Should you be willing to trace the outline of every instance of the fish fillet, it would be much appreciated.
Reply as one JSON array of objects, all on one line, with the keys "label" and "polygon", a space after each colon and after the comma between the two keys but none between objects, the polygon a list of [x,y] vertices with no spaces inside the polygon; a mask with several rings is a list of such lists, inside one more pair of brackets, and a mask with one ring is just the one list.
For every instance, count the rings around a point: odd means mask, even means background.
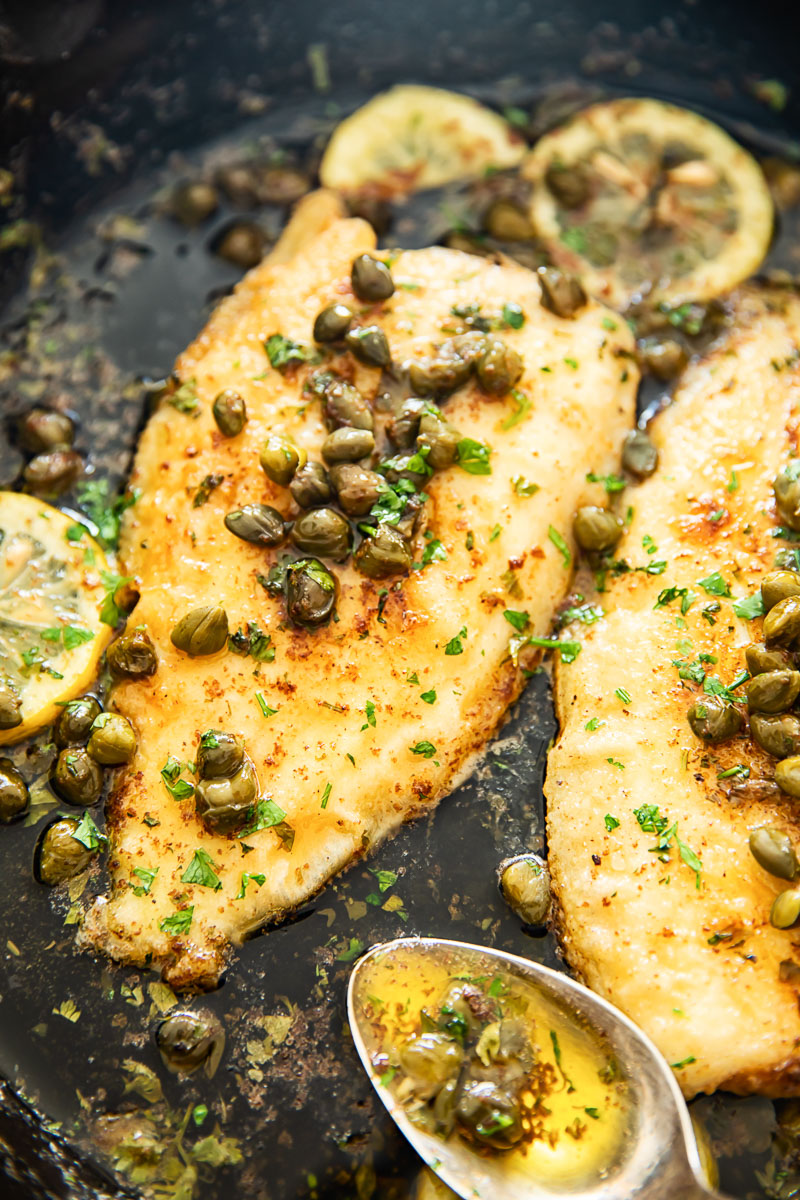
[{"label": "fish fillet", "polygon": [[[525,358],[522,388],[531,409],[509,398],[493,402],[470,384],[447,401],[446,413],[463,434],[492,445],[491,476],[475,476],[455,466],[430,480],[429,524],[448,557],[385,586],[362,577],[350,564],[335,568],[340,581],[339,622],[313,632],[287,627],[282,602],[269,596],[257,580],[277,557],[231,536],[222,523],[225,513],[248,502],[268,502],[292,514],[290,494],[266,480],[258,464],[259,449],[269,431],[287,432],[316,459],[325,433],[319,403],[301,394],[307,367],[286,376],[269,367],[263,341],[274,332],[308,343],[315,315],[331,300],[350,297],[350,262],[375,246],[371,228],[359,219],[334,224],[288,264],[263,264],[247,275],[176,364],[181,380],[195,378],[200,407],[193,416],[164,405],[152,416],[138,448],[130,484],[142,493],[126,518],[120,551],[123,571],[136,577],[142,595],[130,624],[147,626],[160,658],[155,677],[116,685],[112,702],[137,728],[139,752],[121,773],[107,809],[112,893],[94,903],[81,938],[122,961],[160,967],[174,987],[213,986],[224,965],[228,946],[301,903],[329,878],[449,791],[493,733],[524,679],[507,654],[511,627],[503,609],[529,610],[531,633],[546,634],[553,609],[569,586],[570,570],[548,527],[569,538],[570,514],[583,495],[598,494],[586,472],[610,470],[632,418],[636,380],[629,330],[594,302],[569,321],[541,308],[536,276],[513,264],[495,264],[442,247],[398,254],[391,267],[398,291],[377,315],[398,362],[441,342],[454,304],[479,303],[488,314],[516,301],[527,316],[522,328],[502,334]],[[241,840],[209,832],[197,817],[192,799],[174,800],[159,775],[168,757],[194,761],[200,735],[210,727],[240,734],[258,771],[260,790],[282,808],[295,835],[291,849],[269,828]],[[275,661],[258,663],[229,652],[191,660],[171,646],[169,632],[186,610],[218,602],[226,607],[232,630],[254,620],[272,639]],[[246,397],[249,419],[241,436],[227,440],[218,433],[210,412],[212,399],[227,386]],[[222,885],[218,890],[181,880],[196,849],[206,850]],[[365,395],[373,397],[380,381],[377,369],[356,365],[355,381]],[[179,935],[162,930],[163,919],[192,905],[191,926]],[[224,479],[199,508],[192,503],[202,479],[215,472]],[[539,484],[534,496],[518,495],[511,482],[519,476]],[[145,895],[134,869],[159,870]],[[243,872],[266,877],[239,898]],[[428,758],[411,750],[422,741],[436,749]],[[262,715],[256,692],[275,714]],[[462,652],[445,651],[455,637]],[[420,698],[435,689],[435,704]]]},{"label": "fish fillet", "polygon": [[[607,615],[590,627],[571,627],[584,646],[573,665],[556,667],[556,699],[561,733],[550,755],[546,783],[550,861],[557,904],[557,927],[569,963],[591,987],[622,1009],[651,1036],[676,1071],[686,1096],[718,1089],[778,1096],[800,1094],[800,1020],[797,989],[778,977],[782,960],[800,961],[798,932],[775,930],[767,921],[773,898],[784,886],[759,867],[747,848],[750,830],[775,824],[800,839],[796,800],[738,802],[726,794],[737,777],[717,778],[738,765],[750,766],[752,778],[773,772],[774,763],[743,734],[723,745],[706,747],[693,735],[685,716],[701,685],[680,679],[674,661],[699,662],[703,670],[729,684],[744,666],[743,646],[759,637],[761,621],[738,619],[729,600],[700,585],[717,571],[737,599],[753,593],[772,564],[777,546],[771,482],[787,456],[798,452],[800,302],[793,294],[744,290],[733,300],[733,326],[723,343],[686,371],[674,401],[651,425],[661,462],[655,475],[625,495],[635,512],[629,531],[614,553],[634,568],[665,561],[663,575],[636,570],[610,580],[607,591],[596,598]],[[642,830],[633,812],[644,805],[655,805],[677,830],[666,863],[653,850],[657,837]],[[703,867],[697,876],[676,838],[699,857]],[[663,589],[687,589],[688,594],[655,605]],[[695,592],[689,612],[680,611]]]}]

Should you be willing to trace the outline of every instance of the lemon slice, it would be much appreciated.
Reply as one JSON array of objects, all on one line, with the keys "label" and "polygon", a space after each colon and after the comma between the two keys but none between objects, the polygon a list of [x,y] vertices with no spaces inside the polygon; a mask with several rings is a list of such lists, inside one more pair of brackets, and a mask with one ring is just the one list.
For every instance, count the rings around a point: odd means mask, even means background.
[{"label": "lemon slice", "polygon": [[0,729],[0,745],[21,740],[56,718],[61,703],[83,692],[96,676],[99,658],[112,636],[112,629],[99,618],[106,595],[101,573],[108,570],[107,559],[98,544],[67,515],[29,495],[0,491],[0,679],[9,682],[20,698],[22,722],[12,728]]},{"label": "lemon slice", "polygon": [[693,112],[652,99],[623,99],[595,105],[574,116],[566,125],[542,137],[524,161],[522,174],[532,182],[531,219],[555,264],[581,277],[590,292],[621,309],[635,297],[648,294],[671,303],[708,299],[723,294],[756,270],[767,250],[772,233],[773,207],[764,175],[752,156],[716,125]]},{"label": "lemon slice", "polygon": [[396,195],[481,175],[487,167],[503,168],[517,166],[527,148],[503,118],[469,97],[427,86],[399,85],[373,99],[342,122],[333,133],[319,168],[323,186],[350,192],[369,185],[382,195]]}]

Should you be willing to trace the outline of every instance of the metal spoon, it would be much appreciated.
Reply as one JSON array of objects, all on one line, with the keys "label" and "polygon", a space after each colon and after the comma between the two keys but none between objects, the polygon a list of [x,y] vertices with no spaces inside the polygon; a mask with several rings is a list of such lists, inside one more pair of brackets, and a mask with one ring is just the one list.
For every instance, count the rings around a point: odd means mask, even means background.
[{"label": "metal spoon", "polygon": [[[725,1200],[703,1183],[700,1160],[688,1111],[671,1069],[648,1037],[617,1009],[565,975],[538,964],[501,951],[443,939],[405,938],[372,947],[351,973],[348,992],[348,1017],[356,1049],[377,1093],[403,1134],[421,1157],[449,1187],[466,1200],[551,1200],[554,1196],[604,1200]],[[580,1026],[596,1030],[624,1070],[629,1099],[629,1128],[616,1158],[588,1181],[582,1179],[576,1188],[511,1174],[503,1166],[504,1154],[479,1155],[455,1133],[445,1140],[416,1126],[383,1083],[370,1058],[375,1039],[366,1014],[369,1008],[366,983],[371,967],[393,955],[408,963],[408,955],[437,956],[452,964],[454,952],[471,976],[513,975],[531,984]]]}]

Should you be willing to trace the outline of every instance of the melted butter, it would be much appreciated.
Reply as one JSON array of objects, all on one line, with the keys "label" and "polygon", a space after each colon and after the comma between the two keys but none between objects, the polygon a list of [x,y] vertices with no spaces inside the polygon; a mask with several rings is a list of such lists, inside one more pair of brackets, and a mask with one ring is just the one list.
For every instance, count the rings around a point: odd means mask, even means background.
[{"label": "melted butter", "polygon": [[620,1067],[602,1038],[574,1010],[563,1006],[527,980],[510,973],[495,971],[495,962],[487,957],[488,974],[474,975],[474,959],[440,948],[398,947],[366,964],[355,998],[362,1032],[376,1072],[395,1098],[404,1076],[392,1070],[393,1049],[420,1029],[420,1010],[435,1008],[447,985],[459,978],[478,984],[499,1002],[502,1016],[523,1019],[538,1059],[530,1075],[530,1086],[521,1094],[526,1139],[510,1150],[479,1149],[456,1132],[449,1136],[480,1157],[491,1155],[510,1176],[532,1179],[556,1188],[575,1188],[605,1175],[621,1156],[629,1123],[628,1089]]}]

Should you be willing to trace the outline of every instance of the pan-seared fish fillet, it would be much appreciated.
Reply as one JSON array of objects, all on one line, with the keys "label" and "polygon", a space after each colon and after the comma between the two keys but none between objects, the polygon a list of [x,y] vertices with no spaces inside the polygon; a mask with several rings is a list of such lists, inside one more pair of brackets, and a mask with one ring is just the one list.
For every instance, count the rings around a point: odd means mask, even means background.
[{"label": "pan-seared fish fillet", "polygon": [[[463,434],[492,445],[491,476],[473,475],[455,466],[430,480],[430,528],[444,545],[448,558],[388,584],[367,580],[348,565],[335,567],[341,585],[337,624],[310,632],[286,626],[283,602],[268,596],[259,581],[277,557],[237,539],[222,525],[225,513],[248,502],[267,502],[293,514],[289,492],[266,481],[257,459],[269,431],[287,432],[316,459],[325,433],[319,402],[301,394],[307,367],[292,375],[269,368],[263,341],[274,332],[308,343],[315,315],[333,299],[351,297],[349,277],[352,258],[375,247],[367,224],[351,219],[332,226],[288,264],[260,266],[247,276],[176,365],[182,380],[195,379],[200,408],[186,415],[165,404],[151,419],[140,442],[131,482],[142,494],[127,516],[121,549],[123,569],[138,579],[142,596],[130,624],[145,624],[158,650],[159,668],[153,679],[118,684],[112,700],[138,730],[139,751],[116,785],[108,810],[112,893],[89,912],[83,937],[122,961],[160,966],[174,986],[213,985],[224,964],[227,945],[302,902],[332,875],[415,815],[427,811],[462,776],[522,687],[521,674],[508,658],[510,628],[503,609],[529,610],[532,633],[543,634],[571,576],[548,527],[569,538],[570,515],[587,488],[586,473],[611,469],[633,412],[636,373],[626,357],[632,343],[625,325],[592,302],[570,321],[541,308],[536,276],[515,265],[497,265],[444,248],[401,253],[391,265],[398,291],[377,315],[397,361],[431,351],[456,304],[479,303],[488,314],[516,301],[527,315],[523,328],[502,333],[526,359],[520,386],[532,404],[509,429],[502,428],[523,406],[510,397],[495,403],[469,384],[447,402],[446,413]],[[212,834],[195,815],[193,799],[173,800],[159,775],[168,757],[194,761],[200,735],[210,727],[240,734],[257,769],[262,793],[282,808],[295,837],[290,851],[271,827],[241,840]],[[186,610],[219,602],[226,607],[232,630],[254,621],[273,638],[274,661],[258,663],[229,652],[192,660],[171,646],[169,632]],[[240,437],[223,439],[211,418],[211,401],[223,387],[235,387],[246,399],[249,419]],[[222,885],[219,890],[181,880],[196,849],[206,850]],[[189,930],[176,934],[161,930],[161,921],[193,905]],[[371,398],[379,385],[378,370],[357,365],[355,383]],[[198,486],[212,472],[225,477],[201,507],[192,506]],[[136,868],[159,869],[149,893],[136,895]],[[514,490],[516,476],[537,483],[540,490],[527,497]],[[266,877],[262,887],[252,880],[241,898],[242,872]],[[275,713],[263,716],[256,693]],[[420,697],[435,689],[434,704]]]},{"label": "pan-seared fish fillet", "polygon": [[[660,576],[638,570],[614,578],[598,599],[607,615],[589,628],[574,626],[584,646],[573,665],[557,667],[556,701],[562,731],[548,761],[547,781],[549,856],[558,906],[557,925],[568,961],[586,982],[643,1026],[673,1065],[686,1095],[722,1088],[740,1093],[800,1095],[800,1018],[796,988],[778,977],[782,960],[800,961],[798,932],[776,930],[767,922],[772,899],[784,885],[760,868],[748,850],[748,834],[755,826],[776,825],[800,838],[796,800],[738,801],[725,795],[737,778],[718,779],[718,773],[749,764],[753,779],[775,765],[743,735],[721,746],[705,747],[692,733],[685,715],[701,686],[680,679],[674,662],[690,663],[729,684],[744,666],[743,646],[759,637],[761,621],[738,619],[717,581],[703,585],[717,571],[737,599],[753,593],[773,564],[775,516],[771,482],[787,456],[798,452],[800,301],[791,295],[744,290],[733,302],[734,325],[724,343],[686,371],[673,404],[654,421],[651,432],[661,456],[657,474],[625,495],[635,513],[629,532],[614,552],[632,567],[666,561]],[[633,811],[654,804],[675,830],[667,863],[652,851],[659,838],[641,829]],[[689,595],[656,601],[667,588],[687,589],[697,597],[682,617]],[[703,862],[696,880],[691,851]]]}]

